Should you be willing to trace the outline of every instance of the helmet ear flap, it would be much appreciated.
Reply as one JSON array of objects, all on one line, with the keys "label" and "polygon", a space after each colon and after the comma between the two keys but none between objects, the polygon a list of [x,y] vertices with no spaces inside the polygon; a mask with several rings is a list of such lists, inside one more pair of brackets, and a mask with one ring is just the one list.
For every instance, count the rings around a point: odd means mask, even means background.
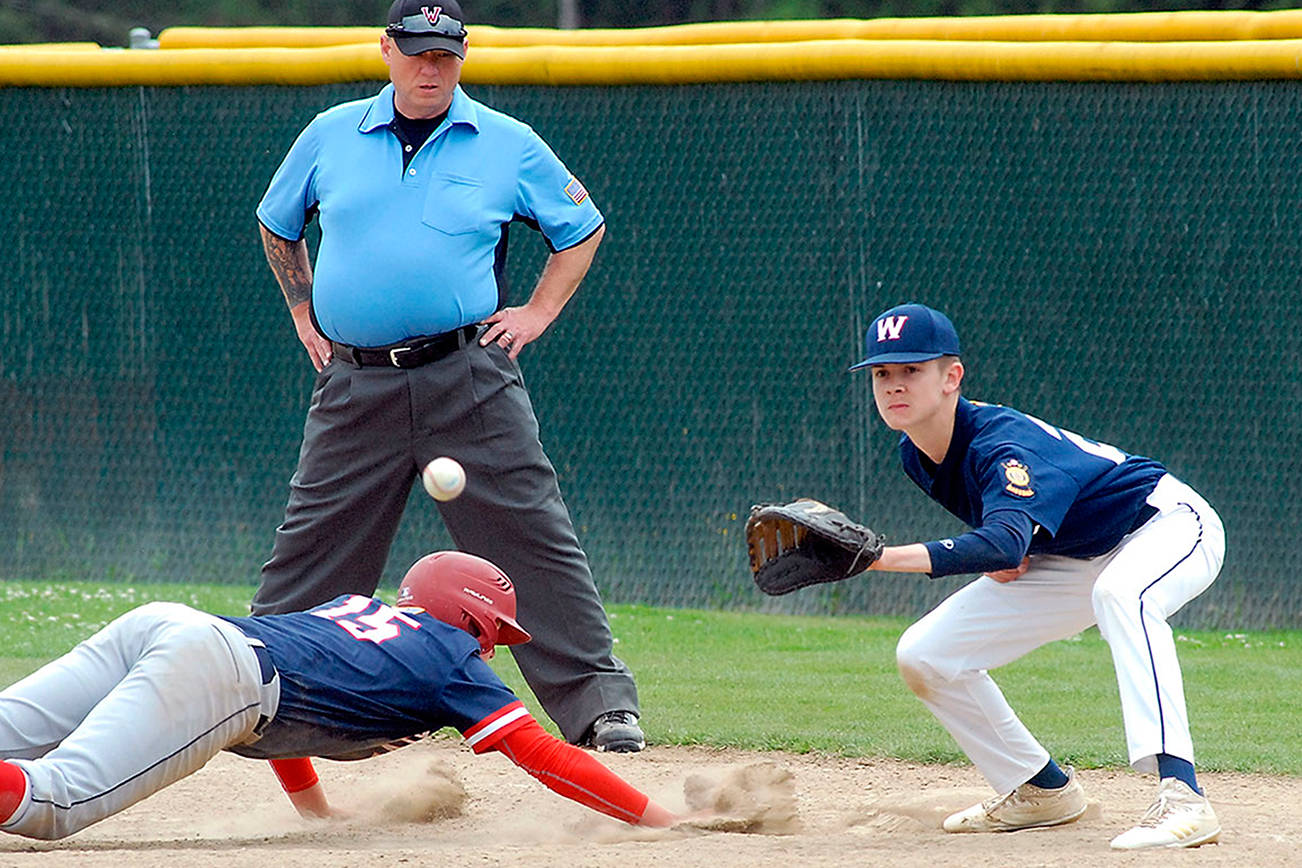
[{"label": "helmet ear flap", "polygon": [[462,611],[462,622],[459,626],[478,641],[481,649],[481,656],[485,659],[489,659],[494,656],[497,636],[497,631],[485,628],[480,619],[468,612]]}]

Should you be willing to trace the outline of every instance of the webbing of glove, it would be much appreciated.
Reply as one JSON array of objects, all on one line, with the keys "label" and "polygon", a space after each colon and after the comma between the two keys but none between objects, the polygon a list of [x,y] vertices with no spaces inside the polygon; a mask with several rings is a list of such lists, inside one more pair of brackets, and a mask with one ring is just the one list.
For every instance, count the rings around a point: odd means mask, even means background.
[{"label": "webbing of glove", "polygon": [[813,499],[801,499],[788,504],[758,504],[752,507],[746,527],[749,558],[755,582],[764,593],[772,595],[785,594],[813,584],[838,581],[864,571],[880,557],[886,537],[848,519],[843,513]]}]

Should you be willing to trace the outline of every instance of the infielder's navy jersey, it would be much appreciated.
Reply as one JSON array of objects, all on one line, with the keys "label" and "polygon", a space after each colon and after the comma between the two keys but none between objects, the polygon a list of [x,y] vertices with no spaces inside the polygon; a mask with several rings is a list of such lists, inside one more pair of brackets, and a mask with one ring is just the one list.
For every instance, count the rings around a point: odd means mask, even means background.
[{"label": "infielder's navy jersey", "polygon": [[[1035,526],[1028,553],[1084,558],[1098,556],[1113,549],[1142,516],[1146,499],[1166,471],[1158,461],[1126,453],[1060,429],[1010,408],[959,399],[951,443],[940,466],[922,454],[906,435],[901,438],[900,451],[905,472],[926,493],[969,526],[980,529],[1000,510],[1011,510],[1028,516]],[[933,575],[976,571],[946,561],[946,552],[955,549],[952,540],[926,544],[933,555]]]},{"label": "infielder's navy jersey", "polygon": [[[372,597],[345,595],[305,612],[253,617],[225,617],[245,634],[264,643],[280,676],[280,700],[277,712],[259,741],[230,749],[241,755],[266,759],[314,756],[342,759],[363,758],[404,743],[413,737],[451,725],[469,736],[490,719],[499,724],[493,734],[505,734],[511,719],[528,717],[518,699],[480,657],[478,641],[465,632],[432,617],[423,610],[391,607]],[[498,714],[513,705],[520,714]]]}]

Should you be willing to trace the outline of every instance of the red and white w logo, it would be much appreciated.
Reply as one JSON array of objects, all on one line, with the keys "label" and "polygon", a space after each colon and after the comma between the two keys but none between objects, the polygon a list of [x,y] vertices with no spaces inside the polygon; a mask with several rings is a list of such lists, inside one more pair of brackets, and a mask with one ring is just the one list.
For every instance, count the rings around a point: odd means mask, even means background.
[{"label": "red and white w logo", "polygon": [[890,316],[884,317],[877,322],[877,338],[879,342],[890,340],[900,340],[902,328],[908,318],[907,314],[898,316]]},{"label": "red and white w logo", "polygon": [[442,6],[429,7],[424,5],[421,10],[431,25],[437,24],[442,10]]}]

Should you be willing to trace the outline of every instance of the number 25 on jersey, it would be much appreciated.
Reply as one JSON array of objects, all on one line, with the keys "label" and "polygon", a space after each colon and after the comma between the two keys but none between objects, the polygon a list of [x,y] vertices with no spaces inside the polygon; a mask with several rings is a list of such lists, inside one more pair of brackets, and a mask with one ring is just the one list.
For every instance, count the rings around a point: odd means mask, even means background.
[{"label": "number 25 on jersey", "polygon": [[[416,620],[394,608],[368,597],[353,595],[345,602],[337,606],[312,610],[311,615],[333,621],[359,640],[382,643],[400,635],[400,625],[405,625],[413,629],[420,629],[420,624]],[[374,611],[360,614],[373,607]]]}]

